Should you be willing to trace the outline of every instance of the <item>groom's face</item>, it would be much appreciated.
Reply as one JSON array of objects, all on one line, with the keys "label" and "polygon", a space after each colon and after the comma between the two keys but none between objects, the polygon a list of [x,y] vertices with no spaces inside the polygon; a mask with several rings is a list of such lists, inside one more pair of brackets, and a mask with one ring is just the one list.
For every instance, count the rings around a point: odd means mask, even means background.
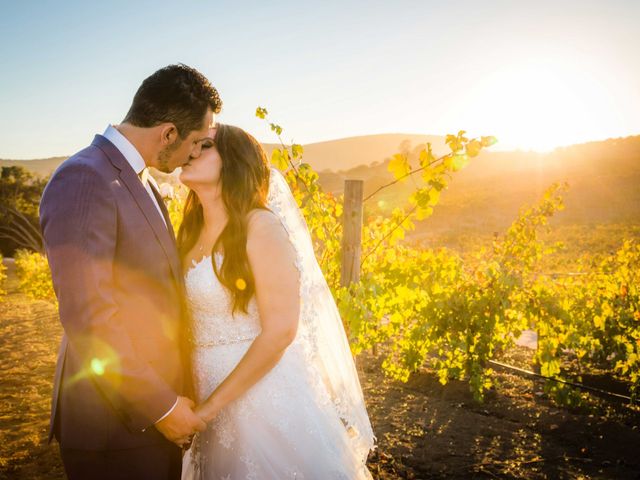
[{"label": "groom's face", "polygon": [[172,173],[176,168],[181,167],[191,159],[199,157],[201,153],[203,140],[207,138],[208,132],[214,121],[214,116],[210,108],[203,119],[201,128],[190,132],[185,139],[180,139],[179,135],[174,143],[165,147],[159,152],[158,159],[158,169],[165,173]]},{"label": "groom's face", "polygon": [[213,128],[208,131],[208,136],[202,143],[202,154],[197,158],[191,159],[187,164],[183,166],[180,176],[180,181],[190,188],[196,188],[199,186],[205,186],[208,188],[215,187],[219,184],[222,161],[219,153],[215,145],[216,128]]}]

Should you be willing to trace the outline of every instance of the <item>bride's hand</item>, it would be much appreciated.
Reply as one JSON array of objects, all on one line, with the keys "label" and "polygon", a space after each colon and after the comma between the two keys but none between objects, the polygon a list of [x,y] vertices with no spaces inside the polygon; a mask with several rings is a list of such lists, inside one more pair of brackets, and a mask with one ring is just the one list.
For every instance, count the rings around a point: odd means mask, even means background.
[{"label": "bride's hand", "polygon": [[210,398],[208,401],[198,406],[194,409],[194,413],[199,417],[206,423],[210,422],[217,416],[218,412],[216,408],[214,407],[213,403]]}]

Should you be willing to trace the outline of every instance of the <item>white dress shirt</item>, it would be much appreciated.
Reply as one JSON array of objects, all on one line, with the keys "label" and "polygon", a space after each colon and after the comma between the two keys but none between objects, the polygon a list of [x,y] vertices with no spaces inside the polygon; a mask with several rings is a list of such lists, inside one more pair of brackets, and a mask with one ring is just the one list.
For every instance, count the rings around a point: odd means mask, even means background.
[{"label": "white dress shirt", "polygon": [[[140,173],[147,168],[143,158],[133,144],[113,126],[109,125],[103,134],[122,154],[140,178]],[[144,172],[142,176],[141,181],[155,205],[165,226],[166,222],[156,198],[151,189],[149,182],[153,182],[156,190],[160,190],[152,176]],[[153,423],[157,423],[163,419],[172,412],[178,403],[178,398],[173,405],[160,419]]]}]

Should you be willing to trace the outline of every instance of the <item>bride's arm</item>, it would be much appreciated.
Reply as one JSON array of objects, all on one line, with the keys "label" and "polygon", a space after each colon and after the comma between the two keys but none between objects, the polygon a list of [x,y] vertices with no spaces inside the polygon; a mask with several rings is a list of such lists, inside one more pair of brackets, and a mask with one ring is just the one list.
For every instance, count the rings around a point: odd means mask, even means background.
[{"label": "bride's arm", "polygon": [[295,337],[298,324],[300,304],[299,293],[299,273],[295,265],[295,252],[279,219],[272,212],[260,210],[254,213],[249,220],[247,238],[247,252],[255,283],[256,297],[262,330],[233,371],[229,375],[216,389],[206,401],[195,410],[206,421],[212,420],[221,409],[244,393],[275,366],[288,346]]}]

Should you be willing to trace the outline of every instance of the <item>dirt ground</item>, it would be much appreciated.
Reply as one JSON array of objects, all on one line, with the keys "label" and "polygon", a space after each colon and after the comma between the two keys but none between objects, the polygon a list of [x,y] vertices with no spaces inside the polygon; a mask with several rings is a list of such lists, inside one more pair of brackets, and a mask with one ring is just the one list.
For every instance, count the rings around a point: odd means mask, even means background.
[{"label": "dirt ground", "polygon": [[[465,382],[453,381],[442,387],[433,373],[424,371],[414,375],[406,385],[387,381],[375,382],[379,374],[367,373],[365,384],[370,416],[379,442],[379,449],[370,458],[370,466],[376,478],[445,479],[491,478],[510,479],[640,479],[640,413],[596,398],[589,399],[590,406],[578,412],[556,407],[544,395],[540,384],[508,373],[498,373],[498,387],[489,393],[484,403],[479,404],[474,401]],[[378,370],[373,362],[365,370]]]},{"label": "dirt ground", "polygon": [[[502,372],[496,374],[498,385],[481,405],[473,401],[466,382],[454,381],[443,387],[429,370],[416,373],[406,385],[385,379],[379,369],[380,359],[367,354],[357,358],[370,415],[379,445],[369,458],[369,466],[375,479],[485,479],[640,479],[640,413],[636,409],[590,396],[588,407],[577,410],[556,407],[543,393],[539,382]],[[10,264],[8,293],[0,303],[0,466],[0,479],[65,478],[56,443],[46,444],[50,396],[57,349],[61,331],[54,306],[46,302],[30,300],[16,291],[17,282]],[[516,349],[508,359],[515,363],[526,356],[526,349]]]}]

